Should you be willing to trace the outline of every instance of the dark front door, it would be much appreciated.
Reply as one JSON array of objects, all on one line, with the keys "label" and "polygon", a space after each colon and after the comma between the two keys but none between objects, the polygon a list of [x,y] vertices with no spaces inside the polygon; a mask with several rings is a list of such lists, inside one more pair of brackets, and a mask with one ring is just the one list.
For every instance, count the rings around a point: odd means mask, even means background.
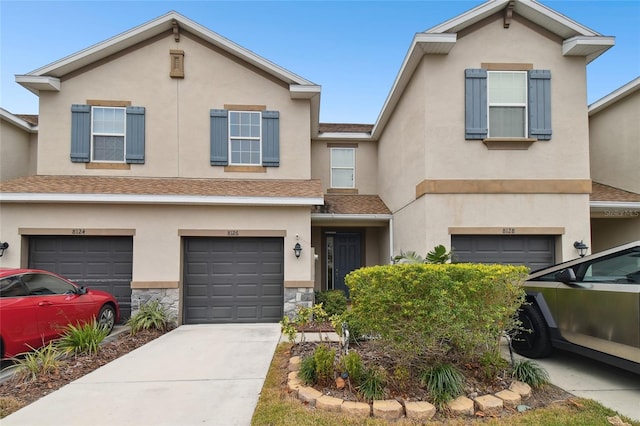
[{"label": "dark front door", "polygon": [[333,248],[333,258],[334,262],[333,275],[333,279],[334,289],[339,290],[343,290],[349,298],[349,292],[344,280],[345,276],[352,271],[358,269],[362,266],[361,259],[361,234],[357,233],[336,233],[333,237],[334,241]]}]

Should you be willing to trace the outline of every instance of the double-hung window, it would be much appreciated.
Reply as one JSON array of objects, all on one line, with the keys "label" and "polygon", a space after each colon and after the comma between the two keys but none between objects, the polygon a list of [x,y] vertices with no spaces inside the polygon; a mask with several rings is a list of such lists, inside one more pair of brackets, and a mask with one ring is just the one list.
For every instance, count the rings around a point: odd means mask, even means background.
[{"label": "double-hung window", "polygon": [[[107,106],[74,104],[71,108],[71,147],[70,158],[72,162],[79,163],[99,162],[116,163],[145,164],[145,108],[136,106]],[[129,103],[123,101],[122,104]]]},{"label": "double-hung window", "polygon": [[92,161],[120,162],[124,162],[125,158],[125,139],[126,131],[125,108],[101,107],[92,107]]},{"label": "double-hung window", "polygon": [[519,139],[550,140],[552,135],[551,120],[551,74],[549,70],[522,69],[510,71],[479,69],[465,69],[465,139],[471,140],[496,138]]},{"label": "double-hung window", "polygon": [[331,188],[355,188],[355,148],[331,148]]},{"label": "double-hung window", "polygon": [[211,109],[210,114],[210,165],[215,166],[247,166],[280,167],[280,146],[279,111],[259,110],[242,111],[230,109]]},{"label": "double-hung window", "polygon": [[505,137],[524,138],[527,134],[527,73],[522,71],[488,71],[488,107],[489,137]]},{"label": "double-hung window", "polygon": [[229,111],[229,127],[230,165],[261,165],[261,112],[239,111]]}]

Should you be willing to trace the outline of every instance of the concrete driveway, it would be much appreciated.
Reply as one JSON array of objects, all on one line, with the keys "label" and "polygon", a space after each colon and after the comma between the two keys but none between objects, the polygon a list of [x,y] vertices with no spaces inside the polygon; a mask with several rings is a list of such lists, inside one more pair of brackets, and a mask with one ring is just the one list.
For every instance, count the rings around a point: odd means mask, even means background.
[{"label": "concrete driveway", "polygon": [[120,425],[249,425],[280,335],[280,324],[226,324],[222,325],[193,325],[183,326],[104,366],[3,419],[1,425]]},{"label": "concrete driveway", "polygon": [[[553,384],[576,396],[594,400],[609,408],[636,421],[640,421],[640,376],[567,351],[554,350],[551,357],[532,360],[547,371]],[[508,346],[503,338],[501,350],[504,356],[508,358]],[[516,359],[523,359],[519,355],[515,354]]]}]

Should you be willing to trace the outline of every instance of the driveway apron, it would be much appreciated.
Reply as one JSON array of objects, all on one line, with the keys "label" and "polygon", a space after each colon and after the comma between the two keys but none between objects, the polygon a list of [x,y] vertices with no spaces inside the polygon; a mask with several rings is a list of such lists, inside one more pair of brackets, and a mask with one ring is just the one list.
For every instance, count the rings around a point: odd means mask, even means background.
[{"label": "driveway apron", "polygon": [[157,339],[73,382],[3,419],[2,425],[136,425],[249,425],[280,335],[280,324],[221,324],[217,325],[191,325],[181,326]]}]

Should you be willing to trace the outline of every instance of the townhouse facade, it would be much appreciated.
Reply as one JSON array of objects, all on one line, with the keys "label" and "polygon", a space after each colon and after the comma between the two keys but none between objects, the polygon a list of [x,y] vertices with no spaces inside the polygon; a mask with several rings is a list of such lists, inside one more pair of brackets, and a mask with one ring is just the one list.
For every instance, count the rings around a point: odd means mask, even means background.
[{"label": "townhouse facade", "polygon": [[[2,266],[51,269],[84,285],[107,289],[118,297],[125,318],[149,298],[158,298],[173,310],[180,323],[275,322],[298,306],[311,304],[315,290],[344,289],[344,275],[362,266],[384,264],[401,251],[425,253],[439,243],[454,249],[457,261],[520,263],[535,268],[576,257],[575,241],[591,242],[592,169],[589,152],[589,113],[586,102],[586,65],[613,45],[613,38],[601,35],[533,0],[496,1],[486,3],[414,37],[379,117],[373,125],[319,123],[321,86],[270,62],[174,11],[68,57],[16,78],[17,82],[40,97],[36,140],[28,143],[35,169],[5,177],[0,185],[0,238],[11,245],[0,259]],[[30,129],[9,115],[2,125],[21,135]]]}]

